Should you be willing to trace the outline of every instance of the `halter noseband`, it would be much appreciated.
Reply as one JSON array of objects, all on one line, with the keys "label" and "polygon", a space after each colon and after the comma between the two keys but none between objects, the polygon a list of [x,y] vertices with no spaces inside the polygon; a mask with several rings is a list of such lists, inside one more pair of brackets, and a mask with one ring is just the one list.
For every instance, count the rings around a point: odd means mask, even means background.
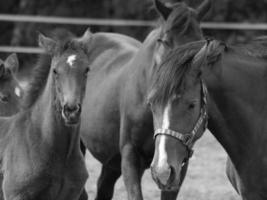
[{"label": "halter noseband", "polygon": [[154,139],[159,135],[164,135],[173,137],[178,140],[182,142],[186,147],[188,151],[188,156],[186,160],[187,160],[192,156],[193,152],[192,148],[193,146],[193,142],[197,135],[199,129],[204,122],[204,129],[203,133],[206,130],[207,126],[208,119],[207,110],[207,89],[203,81],[201,81],[202,101],[202,105],[199,118],[198,119],[193,129],[190,133],[185,134],[169,129],[163,129],[161,128],[156,130],[154,134]]}]

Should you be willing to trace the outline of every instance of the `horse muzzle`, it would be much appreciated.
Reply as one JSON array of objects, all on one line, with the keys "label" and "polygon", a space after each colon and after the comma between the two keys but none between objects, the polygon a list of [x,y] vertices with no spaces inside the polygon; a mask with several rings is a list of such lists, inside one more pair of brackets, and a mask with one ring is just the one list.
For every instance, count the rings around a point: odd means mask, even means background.
[{"label": "horse muzzle", "polygon": [[73,105],[65,104],[63,107],[62,112],[62,116],[65,121],[66,124],[69,125],[75,125],[79,123],[80,121],[81,108],[81,104],[77,104]]},{"label": "horse muzzle", "polygon": [[171,166],[167,165],[165,167],[161,168],[154,167],[152,164],[151,168],[151,172],[153,180],[156,182],[159,188],[160,189],[164,191],[170,191],[179,190],[180,186],[180,173],[177,174],[175,169]]}]

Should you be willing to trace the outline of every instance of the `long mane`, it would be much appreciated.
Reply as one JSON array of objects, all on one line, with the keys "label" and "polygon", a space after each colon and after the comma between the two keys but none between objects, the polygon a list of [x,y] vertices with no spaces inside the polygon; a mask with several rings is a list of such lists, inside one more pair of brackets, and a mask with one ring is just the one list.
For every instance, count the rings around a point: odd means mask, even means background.
[{"label": "long mane", "polygon": [[154,70],[151,77],[152,87],[153,94],[152,101],[166,102],[167,99],[181,91],[183,88],[181,87],[185,76],[188,72],[190,68],[190,63],[194,56],[201,48],[204,45],[205,41],[201,40],[203,41],[194,42],[183,45],[171,51],[165,58],[159,66],[155,66]]}]

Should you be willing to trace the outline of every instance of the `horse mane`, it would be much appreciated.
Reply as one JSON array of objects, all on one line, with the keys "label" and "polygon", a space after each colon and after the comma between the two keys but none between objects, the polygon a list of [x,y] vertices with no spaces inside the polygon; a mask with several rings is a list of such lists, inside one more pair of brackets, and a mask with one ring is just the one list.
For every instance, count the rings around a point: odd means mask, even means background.
[{"label": "horse mane", "polygon": [[[47,82],[51,66],[52,56],[47,54],[42,54],[39,58],[36,65],[33,70],[30,81],[29,80],[29,85],[25,93],[24,97],[22,101],[22,108],[26,109],[32,107],[32,105],[36,102],[38,98],[42,93],[44,89]],[[67,49],[77,49],[77,42],[74,42],[73,39],[75,37],[74,34],[69,31],[65,29],[56,29],[51,33],[51,37],[57,41],[58,41],[57,48],[57,52],[60,54],[66,50]]]},{"label": "horse mane", "polygon": [[[184,89],[183,85],[186,74],[190,71],[191,63],[193,58],[199,51],[203,46],[206,40],[202,40],[194,42],[188,43],[177,48],[171,51],[162,62],[159,66],[156,66],[153,72],[151,77],[152,83],[152,92],[155,88],[151,101],[157,101],[163,103],[167,101],[171,97],[176,94],[182,93]],[[217,40],[213,40],[209,42],[207,58],[207,65],[210,66],[220,60],[222,54],[227,50],[227,46],[222,42]]]},{"label": "horse mane", "polygon": [[188,43],[170,51],[160,65],[156,66],[155,67],[151,77],[152,87],[152,91],[154,91],[151,101],[164,102],[172,96],[180,92],[184,88],[181,88],[185,75],[187,74],[190,68],[190,63],[193,58],[198,51],[202,48],[205,42],[204,40],[195,42]]}]

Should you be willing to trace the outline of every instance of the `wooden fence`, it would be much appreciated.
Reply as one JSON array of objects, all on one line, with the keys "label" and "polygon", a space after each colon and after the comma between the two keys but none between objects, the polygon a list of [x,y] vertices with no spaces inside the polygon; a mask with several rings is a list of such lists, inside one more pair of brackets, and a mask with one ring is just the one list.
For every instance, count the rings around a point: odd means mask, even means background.
[{"label": "wooden fence", "polygon": [[[65,17],[39,16],[25,15],[20,15],[0,14],[0,21],[5,22],[9,22],[16,23],[14,22],[25,23],[33,23],[56,24],[76,25],[101,26],[126,26],[141,27],[145,27],[154,26],[156,22],[152,21],[134,20],[110,19],[75,18]],[[228,30],[267,30],[267,23],[259,23],[255,24],[249,23],[234,23],[212,22],[205,22],[200,24],[203,29]],[[29,53],[38,54],[43,52],[40,48],[32,47],[24,47],[4,46],[0,46],[0,52],[10,52],[25,53]]]}]

